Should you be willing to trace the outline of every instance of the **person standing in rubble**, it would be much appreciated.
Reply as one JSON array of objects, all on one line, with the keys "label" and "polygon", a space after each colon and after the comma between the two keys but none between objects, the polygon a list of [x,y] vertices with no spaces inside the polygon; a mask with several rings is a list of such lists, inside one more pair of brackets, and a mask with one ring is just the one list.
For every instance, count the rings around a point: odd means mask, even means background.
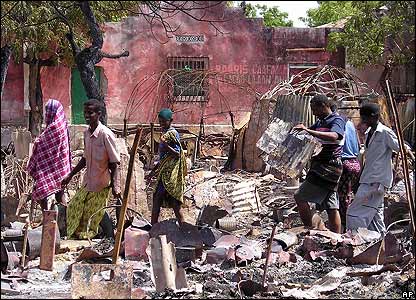
[{"label": "person standing in rubble", "polygon": [[360,185],[355,195],[354,200],[348,208],[346,222],[347,230],[354,231],[361,227],[382,233],[386,231],[384,220],[384,197],[385,189],[391,187],[393,179],[392,157],[393,151],[399,152],[399,145],[397,137],[394,131],[380,122],[380,109],[378,105],[374,103],[366,103],[360,109],[361,124],[366,128],[365,149],[365,161],[362,173],[359,181]]},{"label": "person standing in rubble", "polygon": [[[359,141],[356,129],[354,123],[349,119],[346,116],[340,115],[345,120],[345,135],[342,150],[341,161],[342,159],[343,169],[338,188],[339,204],[339,211],[341,219],[341,223],[344,229],[346,228],[346,212],[348,207],[351,203],[353,198],[352,196],[357,187],[358,187],[361,169],[360,161],[357,159],[360,151]],[[337,112],[337,107],[335,103],[331,107],[332,112]]]},{"label": "person standing in rubble", "polygon": [[[120,154],[116,146],[116,141],[115,136],[109,128],[104,125],[99,121],[103,110],[103,103],[95,99],[91,99],[84,103],[84,115],[86,122],[89,126],[84,133],[84,152],[83,156],[77,165],[66,178],[63,179],[62,186],[66,186],[74,176],[86,166],[86,171],[84,178],[83,186],[79,189],[69,203],[67,213],[67,234],[68,238],[74,238],[85,239],[94,237],[98,232],[98,227],[105,213],[102,208],[106,206],[110,195],[110,189],[115,199],[120,199],[119,172]],[[89,231],[87,232],[88,221],[92,215]]]},{"label": "person standing in rubble", "polygon": [[55,194],[55,198],[58,203],[66,204],[63,198],[64,194],[61,184],[62,179],[66,177],[71,172],[71,161],[69,137],[69,132],[67,122],[62,104],[57,100],[49,99],[45,106],[45,119],[46,127],[39,137],[34,141],[33,152],[30,158],[27,167],[28,174],[34,179],[34,188],[32,194],[32,200],[38,202],[43,210],[48,210],[49,208],[47,199],[50,195]]},{"label": "person standing in rubble", "polygon": [[157,184],[156,189],[153,195],[153,201],[151,223],[152,225],[157,224],[161,207],[166,207],[173,208],[176,217],[181,228],[184,222],[184,217],[181,210],[181,206],[183,202],[183,196],[185,188],[185,178],[187,171],[186,159],[183,150],[181,146],[179,133],[171,126],[173,119],[173,112],[169,109],[162,109],[158,115],[159,123],[162,129],[161,141],[159,145],[159,162],[147,177],[150,178],[156,174],[157,176]]},{"label": "person standing in rubble", "polygon": [[312,112],[319,120],[308,129],[304,124],[300,124],[294,127],[295,130],[303,130],[315,137],[322,143],[322,150],[316,156],[312,157],[310,170],[307,174],[306,179],[295,193],[294,197],[297,205],[300,216],[305,227],[312,227],[312,218],[308,201],[316,204],[318,209],[324,209],[328,212],[329,226],[330,230],[337,233],[341,233],[341,223],[339,211],[339,201],[337,191],[338,185],[342,172],[342,160],[341,162],[342,149],[341,145],[344,137],[345,123],[344,119],[336,113],[331,110],[332,102],[327,96],[319,94],[314,96],[311,100],[310,104]]}]

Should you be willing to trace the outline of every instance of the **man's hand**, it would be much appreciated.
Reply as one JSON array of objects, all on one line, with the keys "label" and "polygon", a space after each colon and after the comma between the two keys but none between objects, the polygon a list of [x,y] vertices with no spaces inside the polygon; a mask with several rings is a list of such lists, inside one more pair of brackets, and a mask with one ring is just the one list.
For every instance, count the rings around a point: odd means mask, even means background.
[{"label": "man's hand", "polygon": [[112,190],[112,194],[115,200],[116,199],[122,199],[121,194],[121,192],[117,189],[113,187]]},{"label": "man's hand", "polygon": [[147,181],[151,180],[154,175],[154,172],[152,171],[146,175],[145,176],[145,180]]},{"label": "man's hand", "polygon": [[307,130],[308,128],[303,124],[299,124],[293,127],[295,128],[292,129],[297,130],[303,131],[301,130]]},{"label": "man's hand", "polygon": [[63,179],[61,183],[61,187],[63,188],[67,187],[67,186],[71,180],[72,179],[72,175],[69,174],[68,176]]}]

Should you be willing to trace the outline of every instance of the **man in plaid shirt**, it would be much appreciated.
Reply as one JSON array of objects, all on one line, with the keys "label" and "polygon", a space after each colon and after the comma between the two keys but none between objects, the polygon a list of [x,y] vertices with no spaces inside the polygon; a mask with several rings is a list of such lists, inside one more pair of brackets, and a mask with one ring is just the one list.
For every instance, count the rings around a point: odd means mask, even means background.
[{"label": "man in plaid shirt", "polygon": [[[111,130],[102,124],[99,120],[102,114],[103,109],[102,102],[95,99],[91,99],[84,103],[84,117],[89,127],[84,133],[84,153],[82,159],[66,178],[62,182],[63,187],[69,183],[73,176],[86,167],[83,185],[77,192],[71,200],[68,207],[67,218],[67,232],[68,238],[73,237],[83,239],[92,238],[97,234],[99,224],[105,213],[102,208],[106,206],[111,190],[114,197],[120,199],[120,190],[118,177],[119,173],[120,154],[116,146],[116,140],[114,135]],[[89,231],[87,233],[87,225],[90,218],[91,218]]]}]

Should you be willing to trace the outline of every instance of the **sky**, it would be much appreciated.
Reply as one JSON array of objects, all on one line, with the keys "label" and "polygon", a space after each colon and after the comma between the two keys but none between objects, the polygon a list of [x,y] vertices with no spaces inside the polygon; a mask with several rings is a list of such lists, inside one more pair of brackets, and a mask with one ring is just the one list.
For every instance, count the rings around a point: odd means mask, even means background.
[{"label": "sky", "polygon": [[262,5],[266,5],[270,7],[277,6],[281,9],[280,10],[288,13],[288,18],[293,21],[295,27],[308,27],[303,22],[298,19],[300,17],[306,17],[306,11],[311,8],[319,7],[317,1],[246,1],[246,3],[250,3],[254,5],[258,4]]}]

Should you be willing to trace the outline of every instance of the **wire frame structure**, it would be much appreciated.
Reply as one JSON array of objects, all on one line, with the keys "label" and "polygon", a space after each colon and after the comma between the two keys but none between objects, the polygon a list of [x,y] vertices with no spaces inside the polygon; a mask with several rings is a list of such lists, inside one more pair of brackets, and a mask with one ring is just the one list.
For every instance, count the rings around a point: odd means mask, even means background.
[{"label": "wire frame structure", "polygon": [[289,80],[281,82],[272,89],[262,95],[262,98],[273,99],[280,95],[291,95],[312,96],[316,94],[324,94],[330,97],[336,97],[337,102],[358,97],[368,96],[370,95],[375,96],[379,95],[374,90],[356,76],[341,68],[328,65],[309,68],[297,74],[292,76]]},{"label": "wire frame structure", "polygon": [[[204,108],[208,101],[201,101],[201,96],[208,100],[211,94],[216,93],[220,101],[218,109],[218,113],[227,113],[232,111],[230,99],[229,101],[222,91],[225,84],[245,91],[250,95],[257,98],[261,96],[247,81],[241,82],[233,81],[231,74],[223,73],[211,70],[188,69],[167,69],[159,73],[154,73],[143,78],[135,85],[127,102],[124,112],[124,120],[128,121],[143,108],[144,103],[151,100],[152,104],[152,110],[156,109],[163,103],[167,101],[170,106],[175,102],[187,102],[198,102],[201,106],[201,117],[204,117]],[[189,95],[189,91],[197,91],[204,94],[193,96]],[[151,113],[155,116],[155,110]]]}]

